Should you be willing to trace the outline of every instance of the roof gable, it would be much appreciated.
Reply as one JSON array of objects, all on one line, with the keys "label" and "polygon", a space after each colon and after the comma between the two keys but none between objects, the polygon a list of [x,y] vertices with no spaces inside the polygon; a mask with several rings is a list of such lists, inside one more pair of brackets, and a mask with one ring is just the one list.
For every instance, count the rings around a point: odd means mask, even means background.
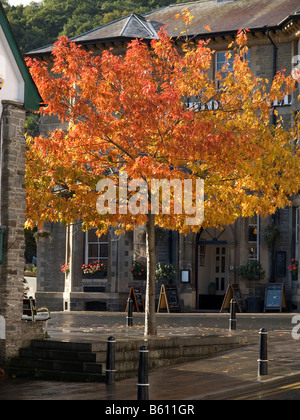
[{"label": "roof gable", "polygon": [[33,81],[16,42],[2,5],[0,3],[0,101],[5,100],[9,100],[19,102],[23,104],[25,108],[32,110],[38,110],[41,98]]},{"label": "roof gable", "polygon": [[142,38],[148,38],[152,39],[154,38],[158,38],[157,33],[152,24],[151,21],[148,21],[144,18],[143,17],[132,14],[127,20],[127,21],[120,35],[123,36],[127,37]]},{"label": "roof gable", "polygon": [[109,23],[93,30],[73,38],[72,39],[77,42],[81,43],[82,42],[96,40],[100,39],[117,38],[137,38],[150,39],[157,38],[157,33],[152,22],[148,20],[141,16],[134,14],[125,17]]}]

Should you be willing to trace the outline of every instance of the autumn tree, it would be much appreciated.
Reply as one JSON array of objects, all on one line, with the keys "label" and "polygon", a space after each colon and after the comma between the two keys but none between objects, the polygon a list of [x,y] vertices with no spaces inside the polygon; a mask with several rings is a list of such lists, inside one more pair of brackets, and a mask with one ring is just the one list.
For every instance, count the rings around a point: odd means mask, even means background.
[{"label": "autumn tree", "polygon": [[[185,44],[179,49],[164,30],[160,30],[158,38],[148,45],[136,39],[130,43],[123,56],[115,55],[113,51],[104,51],[101,56],[95,56],[63,37],[55,44],[51,73],[47,64],[36,60],[28,60],[32,75],[43,99],[42,115],[57,115],[63,126],[44,136],[28,139],[27,168],[27,224],[31,226],[49,221],[70,224],[81,218],[83,229],[98,228],[100,234],[113,226],[119,231],[133,230],[135,226],[147,225],[147,280],[145,334],[156,334],[155,309],[155,225],[185,233],[207,227],[228,225],[238,218],[259,214],[266,215],[289,204],[289,198],[300,190],[299,152],[295,132],[285,127],[279,117],[276,127],[269,125],[273,102],[293,90],[294,80],[279,72],[272,82],[253,76],[244,57],[247,49],[245,30],[239,32],[228,53],[233,55],[233,70],[224,67],[212,81],[209,75],[214,52],[206,41],[200,41],[196,44]],[[153,211],[153,197],[157,198],[153,180],[176,181],[174,188],[170,188],[171,203],[166,205],[162,202],[158,212]],[[201,203],[201,196],[197,195],[197,180],[204,180],[205,200],[203,221],[196,217]],[[179,184],[185,200],[191,194],[189,205],[178,206]]]}]

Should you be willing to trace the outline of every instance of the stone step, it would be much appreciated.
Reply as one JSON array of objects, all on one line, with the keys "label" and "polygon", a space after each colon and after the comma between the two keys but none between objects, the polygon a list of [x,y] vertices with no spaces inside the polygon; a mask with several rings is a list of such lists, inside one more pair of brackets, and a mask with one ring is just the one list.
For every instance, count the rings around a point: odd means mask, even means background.
[{"label": "stone step", "polygon": [[38,359],[48,359],[72,361],[83,362],[96,362],[97,357],[95,353],[87,352],[79,352],[64,350],[59,350],[43,348],[21,348],[19,352],[20,357]]},{"label": "stone step", "polygon": [[27,378],[43,380],[51,380],[67,382],[90,382],[105,383],[105,375],[97,373],[78,372],[62,371],[58,371],[38,369],[19,367],[14,367],[12,366],[8,368],[8,375],[12,377],[23,378]]},{"label": "stone step", "polygon": [[72,351],[81,352],[92,352],[92,343],[78,342],[61,341],[53,340],[45,339],[47,340],[32,340],[31,343],[31,348],[35,348],[42,349],[42,348],[58,350]]},{"label": "stone step", "polygon": [[54,380],[94,382],[104,382],[105,378],[102,364],[96,361],[96,354],[91,351],[92,347],[90,343],[83,343],[65,342],[46,340],[32,340],[30,348],[21,348],[19,352],[19,357],[10,358],[9,365],[6,369],[8,375],[18,377],[27,377]]},{"label": "stone step", "polygon": [[[107,353],[107,340],[89,343],[66,342],[46,339],[48,340],[32,340],[30,348],[20,349],[20,354],[18,358],[11,359],[7,373],[11,375],[20,376],[40,377],[44,379],[74,380],[87,381],[96,381],[101,382],[105,381],[105,372]],[[147,341],[148,352],[148,366],[149,370],[202,359],[218,352],[223,352],[246,344],[246,338],[239,335],[218,336],[178,337],[163,338],[153,337]],[[143,339],[131,339],[126,340],[116,340],[115,347],[115,366],[116,372],[115,376],[117,380],[137,376],[139,361],[139,348],[146,343]]]},{"label": "stone step", "polygon": [[32,358],[21,357],[17,357],[10,360],[10,366],[19,367],[23,367],[34,368],[43,370],[47,370],[77,372],[99,373],[102,374],[102,364],[91,363],[85,362],[74,362],[63,360],[40,359]]}]

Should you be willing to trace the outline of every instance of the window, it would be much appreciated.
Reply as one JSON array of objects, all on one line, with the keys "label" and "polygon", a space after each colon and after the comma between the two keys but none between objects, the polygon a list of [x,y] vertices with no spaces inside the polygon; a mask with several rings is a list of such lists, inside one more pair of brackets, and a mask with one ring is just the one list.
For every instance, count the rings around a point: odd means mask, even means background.
[{"label": "window", "polygon": [[215,276],[216,292],[217,292],[221,293],[225,291],[226,273],[226,250],[225,246],[221,247],[216,247],[215,268]]},{"label": "window", "polygon": [[[227,52],[223,51],[224,52],[217,52],[216,59],[216,72],[221,71],[222,71],[223,66],[227,63],[226,56]],[[228,60],[228,71],[233,71],[233,61],[234,59],[233,54]]]},{"label": "window", "polygon": [[[233,71],[234,54],[232,54],[230,58],[229,57],[227,61],[226,55],[228,51],[221,51],[216,53],[215,69],[216,73],[220,71],[225,78],[226,72],[222,72],[223,66],[227,63],[228,65],[227,70],[228,72]],[[249,67],[251,63],[251,50],[249,47],[247,54],[245,54],[244,59],[245,60],[249,61]]]},{"label": "window", "polygon": [[258,225],[259,227],[258,220],[258,216],[254,216],[251,218],[249,218],[248,233],[248,259],[251,260],[258,260],[258,236],[259,238],[258,231]]},{"label": "window", "polygon": [[99,237],[96,234],[96,229],[92,229],[85,233],[85,264],[87,265],[94,261],[98,261],[107,264],[108,256],[108,235],[103,235]]},{"label": "window", "polygon": [[205,266],[205,262],[206,246],[204,245],[200,245],[199,248],[199,265],[200,267],[204,267]]}]

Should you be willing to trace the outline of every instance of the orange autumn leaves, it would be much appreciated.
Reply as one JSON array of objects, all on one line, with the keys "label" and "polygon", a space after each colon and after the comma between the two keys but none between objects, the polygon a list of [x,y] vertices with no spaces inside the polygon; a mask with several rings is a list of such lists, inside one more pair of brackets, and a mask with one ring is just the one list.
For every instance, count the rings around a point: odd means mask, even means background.
[{"label": "orange autumn leaves", "polygon": [[[27,166],[27,213],[29,225],[40,224],[48,220],[69,223],[82,219],[85,228],[98,227],[103,230],[113,225],[129,229],[146,221],[146,214],[99,215],[96,210],[97,193],[96,186],[99,179],[107,177],[117,182],[119,171],[125,171],[130,179],[140,178],[148,182],[152,179],[204,179],[205,197],[205,218],[202,226],[218,226],[234,222],[240,216],[248,216],[254,213],[267,214],[289,203],[289,197],[299,191],[299,150],[295,145],[296,133],[284,127],[279,121],[276,127],[269,126],[273,102],[292,92],[294,81],[279,72],[271,86],[266,80],[257,78],[251,73],[245,57],[246,32],[240,31],[230,54],[234,55],[233,71],[216,74],[217,83],[209,75],[214,55],[207,42],[201,41],[197,44],[185,44],[181,51],[170,39],[166,31],[161,29],[158,39],[151,42],[151,46],[137,40],[133,41],[122,56],[115,55],[113,51],[105,51],[99,56],[95,56],[63,37],[55,45],[53,53],[53,66],[50,73],[47,65],[36,60],[29,60],[30,71],[44,101],[41,111],[44,116],[57,116],[63,126],[28,141]],[[184,215],[156,215],[156,223],[163,227],[180,231],[199,230],[200,226],[186,226]]]}]

